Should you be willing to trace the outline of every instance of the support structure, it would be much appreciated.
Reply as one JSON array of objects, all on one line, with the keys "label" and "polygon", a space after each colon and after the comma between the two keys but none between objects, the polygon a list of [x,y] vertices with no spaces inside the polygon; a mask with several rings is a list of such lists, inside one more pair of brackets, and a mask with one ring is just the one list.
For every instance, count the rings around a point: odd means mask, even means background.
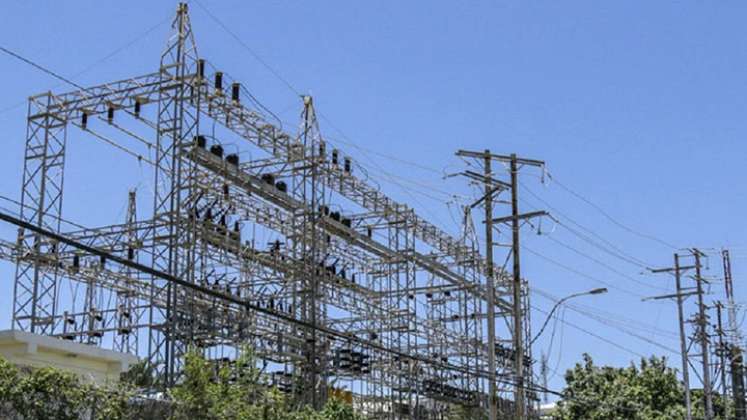
[{"label": "support structure", "polygon": [[[325,143],[311,96],[302,97],[299,129],[287,130],[239,83],[198,55],[187,4],[178,5],[172,33],[156,72],[64,93],[47,93],[30,98],[19,236],[14,240],[0,240],[0,256],[17,264],[13,310],[13,328],[135,354],[152,366],[159,389],[179,382],[184,354],[190,347],[199,350],[215,365],[232,363],[245,348],[251,347],[264,371],[263,380],[286,393],[296,404],[320,407],[331,393],[351,398],[359,412],[377,419],[440,419],[459,406],[497,413],[511,406],[511,392],[522,399],[530,351],[523,349],[523,336],[498,330],[496,324],[521,324],[528,305],[518,266],[518,249],[513,277],[494,267],[491,243],[484,258],[473,236],[456,237],[418,215],[412,208],[385,195],[348,154]],[[129,193],[126,220],[99,227],[81,226],[62,216],[63,178],[67,142],[85,139],[99,140],[135,157],[133,163],[148,169],[154,188]],[[138,218],[137,201],[152,200],[152,213]],[[486,222],[495,224],[491,208],[487,208]],[[491,197],[497,182],[484,187]],[[525,218],[513,211],[513,221]]]},{"label": "support structure", "polygon": [[[526,349],[524,344],[530,335],[527,323],[523,321],[529,317],[527,288],[521,275],[520,264],[520,225],[522,221],[548,214],[543,211],[520,214],[518,204],[518,173],[521,166],[543,167],[545,162],[529,159],[519,158],[514,154],[507,156],[493,154],[488,150],[477,152],[459,150],[456,156],[481,160],[484,171],[482,175],[469,171],[462,172],[463,176],[484,184],[484,194],[471,207],[481,204],[485,206],[486,243],[485,247],[490,263],[488,281],[494,272],[491,255],[495,244],[493,240],[493,229],[499,224],[510,222],[512,235],[511,246],[511,257],[513,265],[511,280],[512,349],[510,358],[513,364],[514,393],[513,416],[518,419],[526,418],[528,406],[526,396],[526,390],[531,384],[525,378],[531,379],[531,349]],[[509,189],[511,196],[511,216],[493,218],[493,207],[494,193]],[[491,168],[492,161],[508,164],[510,172],[510,184],[494,178]],[[494,356],[495,323],[488,321],[488,357]],[[530,360],[529,366],[524,362]],[[496,414],[491,411],[491,417]]]},{"label": "support structure", "polygon": [[710,356],[710,339],[708,331],[708,325],[709,325],[706,308],[703,297],[704,293],[703,285],[704,281],[701,271],[701,257],[704,255],[697,249],[693,249],[692,254],[695,260],[695,273],[696,291],[698,307],[698,314],[696,318],[697,327],[696,334],[700,343],[701,353],[702,376],[704,399],[705,420],[711,420],[714,414],[713,407]]},{"label": "support structure", "polygon": [[747,413],[745,397],[744,374],[742,350],[742,336],[739,330],[737,318],[737,308],[734,297],[734,287],[732,273],[731,260],[729,250],[723,248],[722,252],[723,272],[726,299],[727,319],[727,329],[721,331],[726,337],[724,347],[722,350],[728,358],[728,363],[723,364],[722,368],[725,372],[728,366],[730,372],[729,379],[731,382],[731,390],[733,398],[735,411],[735,418],[738,420],[743,420],[747,419]]},{"label": "support structure", "polygon": [[[654,273],[664,273],[673,274],[675,279],[676,292],[672,294],[652,297],[646,299],[657,300],[675,298],[677,303],[681,353],[682,357],[682,373],[685,392],[686,420],[692,419],[693,414],[691,397],[690,368],[693,364],[691,358],[699,357],[701,362],[699,379],[703,386],[703,405],[706,419],[712,419],[714,415],[713,406],[713,395],[711,373],[712,369],[709,328],[709,324],[703,286],[706,281],[702,274],[701,258],[705,255],[694,247],[689,253],[688,257],[692,260],[692,264],[682,266],[681,261],[684,256],[674,253],[674,267],[650,270]],[[689,337],[686,332],[686,320],[683,307],[686,297],[696,296],[697,311],[692,321],[694,328],[693,334]],[[695,284],[691,287],[682,287],[683,273],[693,269],[695,274],[691,277]],[[691,354],[688,338],[699,346],[700,351],[698,355]]]}]

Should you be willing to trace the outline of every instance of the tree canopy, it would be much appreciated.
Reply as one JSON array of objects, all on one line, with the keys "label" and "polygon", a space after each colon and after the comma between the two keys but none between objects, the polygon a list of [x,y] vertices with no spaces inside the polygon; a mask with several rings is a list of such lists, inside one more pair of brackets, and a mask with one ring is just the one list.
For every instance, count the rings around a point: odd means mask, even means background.
[{"label": "tree canopy", "polygon": [[[578,419],[591,420],[627,419],[636,420],[666,420],[684,417],[685,411],[683,386],[676,376],[676,370],[667,366],[666,358],[653,356],[624,368],[595,365],[590,355],[584,353],[582,362],[577,364],[565,374],[566,385],[558,405],[557,418],[563,420],[574,420]],[[714,406],[717,419],[727,419],[726,412],[729,408],[718,395],[714,395]],[[694,418],[703,417],[702,392],[693,392]]]},{"label": "tree canopy", "polygon": [[216,368],[197,351],[190,351],[185,359],[184,371],[179,384],[168,391],[166,401],[153,401],[143,396],[139,390],[150,388],[152,375],[146,364],[137,364],[123,376],[123,380],[115,386],[103,387],[82,381],[74,374],[51,367],[32,369],[17,367],[0,356],[0,418],[77,420],[83,418],[95,420],[116,420],[149,418],[176,420],[188,419],[209,420],[362,420],[349,404],[334,398],[329,400],[322,410],[316,411],[295,403],[287,396],[276,389],[263,384],[250,351],[244,351],[235,363]]}]

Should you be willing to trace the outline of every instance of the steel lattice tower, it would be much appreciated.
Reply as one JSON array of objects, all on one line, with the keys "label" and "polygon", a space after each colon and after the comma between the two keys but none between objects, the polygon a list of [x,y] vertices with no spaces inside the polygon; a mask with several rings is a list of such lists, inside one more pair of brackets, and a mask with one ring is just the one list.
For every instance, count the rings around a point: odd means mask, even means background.
[{"label": "steel lattice tower", "polygon": [[[199,349],[216,364],[230,363],[246,345],[253,348],[271,384],[319,407],[331,392],[351,391],[358,409],[372,418],[440,418],[455,405],[487,408],[487,267],[472,234],[457,238],[417,215],[413,209],[388,197],[366,177],[358,176],[356,162],[324,141],[311,97],[303,97],[298,133],[290,133],[262,109],[244,87],[198,55],[186,4],[180,4],[157,72],[59,94],[47,93],[30,98],[20,219],[70,240],[49,240],[48,235],[21,229],[16,241],[0,241],[0,257],[17,263],[14,291],[13,328],[133,353],[148,361],[163,388],[178,382],[184,354],[190,346]],[[63,223],[62,204],[66,141],[90,136],[117,146],[123,137],[147,144],[137,160],[153,169],[152,215],[137,217],[135,192],[130,193],[125,222],[93,228]],[[511,320],[511,278],[495,268],[495,318]],[[510,357],[498,360],[496,378],[515,378]],[[498,383],[499,404],[513,394],[513,382]],[[497,331],[497,343],[510,343],[510,331]],[[82,251],[83,244],[101,251],[101,256]],[[181,285],[166,278],[177,278],[190,286]]]}]

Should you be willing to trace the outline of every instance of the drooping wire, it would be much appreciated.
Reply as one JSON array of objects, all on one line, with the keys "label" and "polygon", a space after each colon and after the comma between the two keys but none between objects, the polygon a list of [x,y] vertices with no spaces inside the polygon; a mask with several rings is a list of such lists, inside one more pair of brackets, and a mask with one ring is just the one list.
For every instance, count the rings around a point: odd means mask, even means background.
[{"label": "drooping wire", "polygon": [[547,177],[564,190],[596,210],[612,223],[622,229],[630,233],[645,239],[652,241],[669,248],[676,250],[682,248],[655,236],[645,233],[643,233],[624,224],[613,217],[600,206],[560,182],[552,175],[548,171]]}]

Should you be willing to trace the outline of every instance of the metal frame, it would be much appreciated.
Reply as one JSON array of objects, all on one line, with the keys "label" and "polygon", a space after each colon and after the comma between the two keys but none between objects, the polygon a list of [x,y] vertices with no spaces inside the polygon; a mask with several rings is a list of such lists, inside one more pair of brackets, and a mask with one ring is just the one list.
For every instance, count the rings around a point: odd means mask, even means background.
[{"label": "metal frame", "polygon": [[[246,344],[254,348],[269,382],[297,396],[302,403],[320,406],[330,393],[345,388],[355,395],[356,408],[371,418],[440,418],[456,405],[487,408],[488,349],[512,339],[508,332],[491,345],[485,342],[487,312],[509,324],[512,319],[512,279],[500,269],[492,269],[496,294],[488,296],[487,265],[469,234],[456,239],[356,175],[357,165],[341,151],[327,147],[320,131],[311,97],[304,97],[299,132],[291,135],[268,118],[241,86],[222,73],[207,71],[206,62],[198,57],[186,4],[179,4],[173,34],[155,73],[62,94],[44,94],[30,99],[21,214],[22,220],[198,286],[192,289],[32,233],[20,232],[16,244],[0,240],[0,258],[17,262],[13,322],[15,328],[111,348],[143,357],[153,368],[160,388],[178,382],[184,352],[192,345],[217,363],[235,359]],[[82,128],[81,133],[119,145],[118,138],[136,138],[155,151],[155,160],[138,159],[154,167],[153,217],[137,220],[134,191],[128,198],[128,213],[124,223],[94,228],[61,229],[62,192],[67,125]],[[507,359],[496,362],[497,393],[504,403],[513,395],[513,362]],[[204,287],[250,303],[263,311],[247,309],[198,290]],[[230,140],[239,151],[227,160],[227,150],[210,149]],[[58,294],[63,285],[71,290],[86,289],[82,310],[78,293]],[[200,127],[208,123],[220,126],[220,134],[208,136]],[[155,143],[134,132],[148,130]],[[93,124],[105,120],[104,135]],[[247,151],[253,158],[239,163]],[[486,302],[493,300],[495,305],[489,312]]]}]

